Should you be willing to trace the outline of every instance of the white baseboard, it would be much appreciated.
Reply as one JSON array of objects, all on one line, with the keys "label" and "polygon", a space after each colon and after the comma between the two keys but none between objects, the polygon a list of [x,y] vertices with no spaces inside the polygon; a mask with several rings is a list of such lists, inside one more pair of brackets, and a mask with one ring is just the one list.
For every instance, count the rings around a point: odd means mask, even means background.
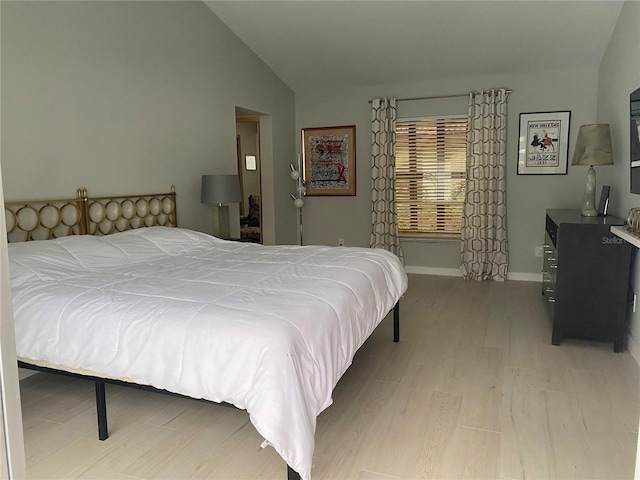
[{"label": "white baseboard", "polygon": [[433,275],[446,276],[454,276],[461,277],[462,275],[460,268],[438,268],[432,267],[410,266],[405,266],[405,272],[413,274]]},{"label": "white baseboard", "polygon": [[542,282],[542,273],[526,273],[512,272],[508,272],[507,277],[508,280],[538,282]]},{"label": "white baseboard", "polygon": [[630,335],[629,335],[627,339],[627,349],[638,365],[640,365],[640,345],[639,345],[637,340],[635,339]]},{"label": "white baseboard", "polygon": [[[450,276],[461,277],[462,275],[460,268],[438,268],[432,267],[410,266],[405,266],[405,272],[412,274],[437,275],[444,276]],[[542,282],[542,273],[528,273],[508,272],[507,277],[508,280]]]}]

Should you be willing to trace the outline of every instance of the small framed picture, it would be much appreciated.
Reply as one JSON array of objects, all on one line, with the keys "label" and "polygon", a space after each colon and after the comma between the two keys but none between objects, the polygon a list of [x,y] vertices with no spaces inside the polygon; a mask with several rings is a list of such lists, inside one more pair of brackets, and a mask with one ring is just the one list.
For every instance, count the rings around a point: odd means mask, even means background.
[{"label": "small framed picture", "polygon": [[520,113],[518,161],[517,168],[517,175],[542,175],[556,174],[567,175],[570,119],[571,111]]},{"label": "small framed picture", "polygon": [[356,176],[355,125],[351,126],[308,128],[302,130],[302,139],[304,163],[304,180],[307,182],[305,196],[320,196],[324,195],[345,196],[356,195]]},{"label": "small framed picture", "polygon": [[245,155],[245,167],[247,171],[252,171],[257,170],[256,156],[254,155]]},{"label": "small framed picture", "polygon": [[599,205],[597,210],[598,216],[607,216],[609,203],[610,186],[604,185],[602,189],[599,201]]}]

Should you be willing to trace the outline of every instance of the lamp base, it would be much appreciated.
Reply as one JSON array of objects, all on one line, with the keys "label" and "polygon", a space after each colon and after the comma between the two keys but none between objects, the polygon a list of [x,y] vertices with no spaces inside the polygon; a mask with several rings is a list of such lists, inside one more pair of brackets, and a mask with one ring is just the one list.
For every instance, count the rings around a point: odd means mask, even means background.
[{"label": "lamp base", "polygon": [[229,239],[230,237],[229,207],[226,205],[219,205],[214,208],[213,223],[213,235],[219,238],[224,239]]},{"label": "lamp base", "polygon": [[598,215],[595,206],[596,173],[591,165],[587,173],[582,205],[581,215],[587,217],[593,217]]}]

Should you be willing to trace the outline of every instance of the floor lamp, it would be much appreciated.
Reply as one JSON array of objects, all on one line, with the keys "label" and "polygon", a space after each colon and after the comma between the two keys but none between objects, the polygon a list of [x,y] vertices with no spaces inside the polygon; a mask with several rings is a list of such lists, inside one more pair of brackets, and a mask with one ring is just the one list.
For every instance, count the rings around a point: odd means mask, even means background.
[{"label": "floor lamp", "polygon": [[241,203],[242,197],[238,175],[202,175],[201,203],[213,205],[217,207],[213,217],[213,235],[219,238],[226,239],[230,239],[230,229],[229,208],[227,204],[234,203]]},{"label": "floor lamp", "polygon": [[290,165],[291,172],[290,175],[292,179],[296,182],[296,194],[290,196],[294,201],[294,205],[297,210],[298,218],[299,245],[303,246],[303,226],[302,209],[304,202],[302,198],[305,192],[305,188],[308,182],[305,181],[302,176],[302,168],[300,155],[298,153],[297,162],[297,169],[294,165]]}]

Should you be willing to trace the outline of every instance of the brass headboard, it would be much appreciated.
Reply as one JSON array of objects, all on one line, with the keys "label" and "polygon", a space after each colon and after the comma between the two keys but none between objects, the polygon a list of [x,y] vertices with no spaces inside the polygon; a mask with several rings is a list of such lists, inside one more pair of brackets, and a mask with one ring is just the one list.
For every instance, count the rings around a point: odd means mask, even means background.
[{"label": "brass headboard", "polygon": [[177,221],[175,195],[175,189],[173,185],[169,193],[98,197],[88,197],[86,188],[77,189],[77,199],[23,201],[5,203],[5,211],[7,227],[7,235],[9,243],[36,240],[43,240],[83,234],[104,235],[142,227],[159,226],[177,227]]},{"label": "brass headboard", "polygon": [[170,193],[134,195],[87,198],[87,233],[94,235],[104,235],[142,227],[161,226],[177,227],[175,197],[175,189],[172,185]]},{"label": "brass headboard", "polygon": [[10,202],[5,203],[5,212],[8,242],[19,242],[35,240],[42,240],[62,237],[72,235],[81,235],[87,232],[85,215],[86,207],[86,197],[82,196],[81,189],[78,189],[78,198],[74,199]]}]

